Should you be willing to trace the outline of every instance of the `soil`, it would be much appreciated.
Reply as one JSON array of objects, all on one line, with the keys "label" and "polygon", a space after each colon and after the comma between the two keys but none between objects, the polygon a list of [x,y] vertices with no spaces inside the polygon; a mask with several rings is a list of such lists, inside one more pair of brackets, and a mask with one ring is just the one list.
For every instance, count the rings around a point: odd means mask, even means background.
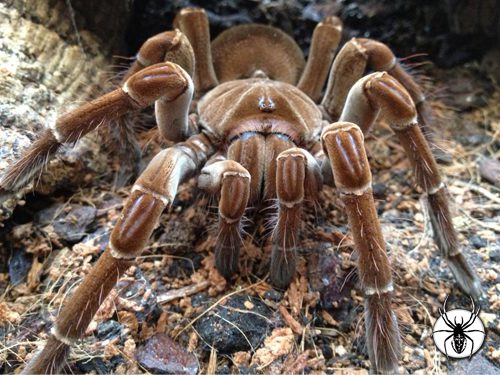
[{"label": "soil", "polygon": [[[226,281],[215,269],[213,252],[217,214],[213,200],[198,190],[194,179],[180,186],[176,202],[165,212],[147,248],[107,298],[82,339],[74,346],[63,372],[69,373],[288,373],[369,374],[369,362],[364,336],[363,300],[356,269],[356,255],[342,204],[333,188],[325,187],[317,203],[307,205],[301,234],[296,277],[287,290],[275,290],[268,282],[270,247],[263,241],[266,221],[253,217],[241,256],[239,274]],[[401,145],[382,119],[366,142],[373,173],[375,199],[395,277],[394,310],[398,318],[404,344],[400,373],[440,373],[487,374],[500,372],[500,225],[498,220],[500,208],[500,94],[497,68],[490,43],[495,37],[484,24],[470,31],[414,27],[408,2],[385,2],[336,2],[312,3],[271,1],[261,3],[229,1],[208,8],[214,34],[233,24],[251,21],[276,24],[294,36],[306,52],[312,30],[319,17],[330,12],[344,16],[348,35],[373,35],[387,42],[397,34],[392,47],[403,57],[423,50],[432,54],[424,60],[410,60],[426,88],[437,115],[437,145],[451,155],[450,163],[440,165],[450,193],[454,220],[463,250],[482,282],[481,317],[488,332],[484,346],[470,361],[450,361],[435,348],[431,329],[448,295],[447,307],[470,309],[470,299],[459,290],[432,239],[432,230]],[[105,248],[131,186],[117,188],[112,182],[116,169],[78,190],[59,190],[48,195],[29,194],[0,231],[0,373],[15,373],[44,343],[60,307]],[[175,8],[191,4],[186,1],[150,1],[133,3],[125,53],[132,54],[139,40],[169,27]],[[159,141],[154,128],[137,134],[146,163],[161,147],[169,146]],[[487,40],[473,51],[463,42],[461,52],[447,59],[446,50],[459,44],[454,38],[460,35]],[[448,10],[424,4],[413,19],[430,23]],[[381,26],[381,18],[392,16],[393,27]]]}]

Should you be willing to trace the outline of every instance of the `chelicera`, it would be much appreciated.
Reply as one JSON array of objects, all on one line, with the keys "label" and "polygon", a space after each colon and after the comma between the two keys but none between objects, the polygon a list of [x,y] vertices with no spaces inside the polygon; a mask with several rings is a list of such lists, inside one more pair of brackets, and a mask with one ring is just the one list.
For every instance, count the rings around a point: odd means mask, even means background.
[{"label": "chelicera", "polygon": [[[99,126],[110,126],[125,114],[154,104],[157,123],[162,136],[177,144],[157,154],[137,180],[111,235],[109,246],[78,288],[66,302],[41,353],[34,355],[24,371],[28,373],[56,372],[74,342],[80,338],[99,307],[117,281],[143,250],[162,213],[174,200],[179,184],[197,175],[199,188],[218,195],[218,234],[215,251],[217,268],[225,277],[237,272],[241,238],[242,217],[248,206],[261,207],[271,199],[277,200],[277,220],[270,239],[273,245],[270,273],[271,284],[279,288],[286,288],[295,274],[297,234],[301,223],[301,209],[305,199],[315,200],[324,184],[334,185],[344,203],[358,254],[358,270],[364,295],[367,345],[372,366],[376,371],[395,371],[401,352],[400,334],[391,305],[393,285],[390,267],[371,191],[372,178],[364,146],[364,137],[381,112],[388,120],[411,162],[417,183],[425,193],[436,242],[462,289],[475,297],[480,294],[479,282],[463,255],[451,220],[446,189],[422,128],[431,126],[431,110],[420,88],[384,44],[368,39],[352,39],[334,56],[341,34],[341,22],[335,17],[327,18],[315,28],[307,64],[299,47],[288,35],[270,26],[243,25],[228,29],[211,42],[207,17],[203,9],[182,9],[175,20],[175,30],[156,35],[145,42],[119,88],[64,115],[36,141],[0,180],[0,190],[4,193],[17,191],[33,178],[62,144],[71,144]],[[367,67],[378,72],[362,77]]]}]

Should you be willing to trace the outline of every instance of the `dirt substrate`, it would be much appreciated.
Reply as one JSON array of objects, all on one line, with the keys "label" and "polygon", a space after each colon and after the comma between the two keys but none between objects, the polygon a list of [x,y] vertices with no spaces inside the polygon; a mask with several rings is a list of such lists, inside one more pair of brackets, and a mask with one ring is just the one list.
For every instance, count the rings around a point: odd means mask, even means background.
[{"label": "dirt substrate", "polygon": [[[268,282],[270,248],[264,239],[266,219],[251,215],[240,263],[240,274],[227,281],[215,270],[213,251],[217,215],[214,200],[197,190],[195,179],[180,187],[177,200],[164,214],[148,247],[107,298],[81,341],[73,349],[64,371],[68,373],[249,373],[305,373],[368,374],[369,364],[364,335],[363,299],[355,266],[356,257],[342,204],[333,188],[325,187],[319,201],[306,207],[296,277],[287,291],[274,290]],[[485,67],[475,62],[445,71],[430,65],[424,72],[431,80],[436,99],[438,145],[451,155],[449,163],[440,165],[450,193],[454,221],[463,250],[481,280],[483,291],[480,316],[487,329],[485,345],[470,361],[450,361],[434,347],[431,329],[448,294],[448,308],[471,308],[469,298],[458,289],[448,268],[432,241],[432,230],[407,160],[398,141],[382,120],[366,141],[374,178],[374,194],[393,269],[395,288],[393,307],[399,321],[404,347],[400,373],[489,374],[500,372],[500,225],[498,221],[500,206],[500,90]],[[111,184],[115,170],[77,191],[59,191],[48,196],[30,195],[0,231],[0,373],[17,372],[43,344],[61,306],[106,247],[110,232],[122,209],[130,187],[117,189]],[[154,129],[138,135],[147,160],[163,146]]]}]

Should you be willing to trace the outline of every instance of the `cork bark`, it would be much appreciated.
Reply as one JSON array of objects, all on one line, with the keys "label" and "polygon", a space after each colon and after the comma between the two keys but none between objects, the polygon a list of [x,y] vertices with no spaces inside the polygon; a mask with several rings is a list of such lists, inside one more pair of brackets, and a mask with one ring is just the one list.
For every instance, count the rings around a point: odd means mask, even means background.
[{"label": "cork bark", "polygon": [[[60,0],[32,1],[8,0],[0,3],[0,108],[0,175],[36,138],[36,134],[54,122],[58,116],[110,89],[110,56],[124,28],[118,29],[114,35],[109,30],[107,39],[82,27],[89,26],[98,29],[96,22],[104,17],[92,13],[91,1],[86,13],[82,7],[77,14],[70,1]],[[91,174],[104,172],[106,161],[95,136],[83,139],[74,147],[64,147],[49,164],[47,168],[37,180],[21,191],[0,198],[0,223],[11,215],[13,210],[25,194],[31,190],[47,194],[61,187],[76,186]],[[74,4],[82,6],[82,1]]]}]

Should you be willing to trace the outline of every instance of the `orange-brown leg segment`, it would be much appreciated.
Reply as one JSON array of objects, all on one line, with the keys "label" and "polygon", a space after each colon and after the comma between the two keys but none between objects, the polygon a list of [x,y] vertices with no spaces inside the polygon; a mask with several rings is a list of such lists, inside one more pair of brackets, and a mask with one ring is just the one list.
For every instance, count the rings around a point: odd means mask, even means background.
[{"label": "orange-brown leg segment", "polygon": [[396,371],[401,353],[401,347],[400,336],[396,318],[391,308],[391,297],[393,286],[390,265],[385,249],[385,245],[375,207],[371,187],[372,181],[371,174],[363,143],[363,134],[359,127],[351,123],[343,122],[333,124],[325,128],[322,133],[322,138],[325,151],[331,163],[336,186],[345,205],[350,227],[353,234],[354,242],[359,255],[358,262],[358,269],[362,287],[365,297],[365,317],[367,344],[370,360],[378,372]]},{"label": "orange-brown leg segment", "polygon": [[319,165],[310,153],[303,149],[297,148],[290,148],[280,153],[277,158],[276,177],[276,190],[278,201],[278,219],[272,235],[273,246],[270,273],[271,281],[274,286],[284,289],[288,286],[295,273],[298,235],[301,225],[301,212],[304,199],[315,199],[321,187],[322,183]]},{"label": "orange-brown leg segment", "polygon": [[183,69],[174,63],[161,63],[146,68],[131,76],[122,87],[100,97],[58,118],[54,126],[44,131],[37,141],[8,169],[0,181],[0,191],[16,191],[27,184],[35,174],[39,173],[51,157],[57,151],[61,144],[67,143],[72,144],[88,133],[94,130],[99,126],[104,125],[128,112],[147,107],[157,101],[161,101],[160,108],[176,109],[169,114],[162,116],[163,123],[159,124],[161,131],[169,135],[169,129],[176,134],[180,133],[184,134],[187,130],[189,105],[187,99],[192,87],[191,79]]},{"label": "orange-brown leg segment", "polygon": [[195,63],[194,51],[188,39],[179,29],[172,31],[168,31],[155,35],[144,42],[138,52],[136,59],[132,65],[127,71],[122,81],[122,85],[132,75],[149,66],[164,62],[171,62],[180,66],[191,76],[193,76]]},{"label": "orange-brown leg segment", "polygon": [[109,245],[90,272],[65,304],[51,331],[51,336],[41,353],[35,355],[24,370],[24,374],[56,373],[69,351],[70,345],[82,336],[99,307],[126,269],[132,265],[135,258],[142,252],[158,222],[159,217],[165,208],[172,203],[180,183],[199,169],[201,165],[214,150],[207,138],[202,134],[193,136],[185,142],[160,152],[151,162],[136,182],[119,219],[112,232]]},{"label": "orange-brown leg segment", "polygon": [[342,24],[340,19],[336,17],[327,17],[317,25],[313,33],[309,54],[305,68],[297,87],[309,96],[313,101],[318,102],[320,98],[322,89],[325,84],[327,76],[342,34]]},{"label": "orange-brown leg segment", "polygon": [[474,272],[462,254],[449,209],[448,195],[446,187],[442,181],[437,165],[428,143],[417,123],[417,112],[414,104],[409,94],[399,82],[387,73],[374,73],[359,80],[350,91],[344,110],[341,116],[341,121],[357,122],[365,133],[370,129],[378,113],[382,112],[399,138],[411,163],[418,185],[425,191],[435,241],[443,256],[447,261],[459,285],[467,294],[477,297],[481,294],[480,284]]},{"label": "orange-brown leg segment", "polygon": [[242,229],[242,225],[241,220],[247,207],[248,202],[250,195],[250,173],[236,161],[230,160],[226,160],[213,163],[203,168],[198,179],[198,183],[199,187],[212,193],[220,193],[219,208],[219,220],[217,238],[215,250],[216,267],[223,276],[228,277],[238,271],[238,266],[239,254],[242,243],[241,233]]},{"label": "orange-brown leg segment", "polygon": [[218,82],[213,65],[210,41],[210,34],[208,18],[205,11],[200,8],[183,8],[177,15],[174,20],[174,26],[180,29],[189,40],[194,52],[195,60],[195,64],[194,79],[197,98],[210,89],[216,86]]},{"label": "orange-brown leg segment", "polygon": [[[343,46],[336,57],[331,69],[327,87],[322,104],[333,122],[339,119],[349,91],[356,81],[361,78],[367,67],[377,71],[386,71],[400,82],[408,92],[416,106],[418,117],[418,124],[429,142],[433,142],[435,129],[431,128],[433,121],[433,112],[422,90],[412,77],[400,64],[388,46],[380,42],[365,38],[353,38]],[[435,155],[444,158],[444,154],[440,149],[435,149]]]}]

